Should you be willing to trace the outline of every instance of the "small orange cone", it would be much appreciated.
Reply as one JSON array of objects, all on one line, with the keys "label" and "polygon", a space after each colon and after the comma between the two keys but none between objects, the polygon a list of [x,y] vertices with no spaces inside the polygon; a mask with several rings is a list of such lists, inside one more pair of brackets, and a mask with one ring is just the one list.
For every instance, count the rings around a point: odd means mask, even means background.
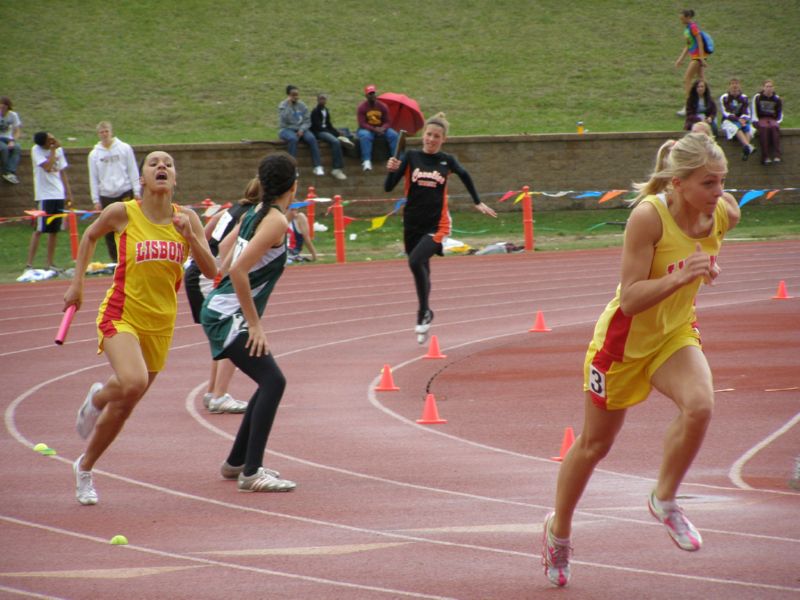
[{"label": "small orange cone", "polygon": [[382,374],[380,384],[374,389],[377,391],[397,391],[401,389],[394,384],[390,366],[389,364],[385,364],[382,370]]},{"label": "small orange cone", "polygon": [[442,359],[447,356],[441,353],[439,345],[437,335],[432,335],[431,339],[428,352],[423,358],[428,359]]},{"label": "small orange cone", "polygon": [[558,461],[562,461],[571,447],[574,442],[574,432],[572,427],[567,427],[565,429],[559,456],[551,457],[551,460]]},{"label": "small orange cone", "polygon": [[537,311],[535,323],[531,329],[529,329],[529,332],[548,332],[552,330],[546,327],[542,311]]},{"label": "small orange cone", "polygon": [[777,291],[775,296],[773,296],[773,299],[788,299],[793,297],[788,295],[786,285],[784,280],[780,280]]},{"label": "small orange cone", "polygon": [[436,404],[435,398],[433,393],[427,394],[423,411],[422,417],[416,421],[419,424],[442,424],[447,423],[447,420],[440,418]]}]

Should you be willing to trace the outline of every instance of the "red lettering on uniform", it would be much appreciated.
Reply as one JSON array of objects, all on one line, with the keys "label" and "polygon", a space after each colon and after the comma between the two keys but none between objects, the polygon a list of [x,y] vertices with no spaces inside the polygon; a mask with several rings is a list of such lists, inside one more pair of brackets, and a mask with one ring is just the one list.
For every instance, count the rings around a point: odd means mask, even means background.
[{"label": "red lettering on uniform", "polygon": [[167,261],[183,264],[185,250],[183,244],[170,240],[146,240],[136,243],[136,262],[140,262],[156,260],[169,260]]}]

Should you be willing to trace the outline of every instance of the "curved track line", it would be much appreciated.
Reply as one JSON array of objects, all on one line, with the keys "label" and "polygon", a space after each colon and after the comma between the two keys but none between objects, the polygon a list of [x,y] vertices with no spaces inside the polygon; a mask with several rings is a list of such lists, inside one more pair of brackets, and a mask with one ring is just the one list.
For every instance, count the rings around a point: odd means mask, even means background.
[{"label": "curved track line", "polygon": [[[745,490],[753,490],[754,488],[745,483],[741,476],[742,470],[745,464],[759,452],[793,427],[800,421],[800,413],[798,413],[780,428],[749,449],[738,459],[734,463],[729,472],[729,477],[736,486]],[[793,492],[775,490],[773,492],[788,495],[797,495]]]},{"label": "curved track line", "polygon": [[[379,402],[374,390],[380,379],[380,374],[370,382],[368,390],[368,401],[376,408],[396,419],[408,425],[433,434],[479,448],[524,459],[538,461],[548,464],[554,464],[551,459],[517,452],[477,442],[447,433],[442,430],[421,425],[397,413]],[[749,487],[731,487],[683,481],[682,486],[693,486],[725,491],[744,490],[779,494],[796,495],[795,493],[776,490],[757,489]],[[527,335],[527,333],[514,332],[486,337],[460,343],[460,344],[448,346],[447,349],[455,349],[478,343],[515,335]],[[596,468],[594,472],[624,478],[655,483],[656,479],[632,474]],[[421,355],[391,367],[393,372],[422,359]],[[588,323],[593,321],[581,321],[559,327],[565,327]],[[542,508],[549,509],[550,507],[543,506]],[[800,414],[795,418],[800,418]]]}]

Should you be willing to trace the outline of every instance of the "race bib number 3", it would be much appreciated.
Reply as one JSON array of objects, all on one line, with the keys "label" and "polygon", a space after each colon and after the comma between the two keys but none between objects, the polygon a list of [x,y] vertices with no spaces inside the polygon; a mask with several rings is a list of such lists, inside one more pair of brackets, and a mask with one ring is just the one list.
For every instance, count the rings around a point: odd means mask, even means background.
[{"label": "race bib number 3", "polygon": [[599,370],[593,365],[590,365],[589,370],[589,387],[592,393],[602,398],[606,399],[606,389],[605,374]]}]

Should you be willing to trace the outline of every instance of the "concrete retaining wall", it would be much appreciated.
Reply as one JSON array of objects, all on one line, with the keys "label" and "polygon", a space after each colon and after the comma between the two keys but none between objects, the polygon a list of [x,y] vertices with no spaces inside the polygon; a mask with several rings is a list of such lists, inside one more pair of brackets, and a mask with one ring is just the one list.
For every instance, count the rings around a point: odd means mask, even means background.
[{"label": "concrete retaining wall", "polygon": [[[470,172],[479,191],[491,205],[505,191],[529,185],[532,190],[554,192],[562,190],[593,191],[631,188],[631,182],[645,179],[652,167],[657,148],[666,139],[681,134],[677,132],[648,132],[644,133],[610,133],[453,137],[448,140],[445,150],[455,155]],[[164,149],[175,158],[178,171],[178,203],[189,204],[208,198],[220,203],[239,198],[248,179],[254,175],[260,159],[266,154],[284,148],[283,142],[263,142],[146,146],[135,147],[138,160],[154,149]],[[730,160],[727,187],[743,190],[800,187],[800,129],[782,131],[783,161],[779,166],[761,166],[758,153],[744,163],[738,143],[719,140]],[[319,177],[312,176],[309,151],[301,145],[298,158],[301,171],[301,190],[314,185],[318,196],[331,197],[339,193],[345,200],[395,198],[404,195],[400,184],[391,195],[383,192],[384,166],[377,158],[373,172],[363,173],[356,155],[346,156],[345,163],[346,181],[340,182],[327,175]],[[0,180],[0,216],[16,216],[34,206],[30,154],[25,149],[18,173],[22,183],[15,186]],[[68,171],[76,207],[91,208],[86,161],[90,148],[66,148],[70,167]],[[535,210],[569,208],[598,208],[596,199],[552,198],[536,195]],[[385,215],[389,204],[364,201],[348,205],[348,213],[358,215]],[[455,210],[469,202],[465,190],[456,177],[449,188]],[[780,191],[769,203],[800,203],[800,191]],[[326,172],[330,170],[330,154],[323,143],[323,159]],[[409,140],[409,148],[419,145],[419,138]],[[504,210],[512,210],[511,203],[498,206]],[[600,207],[619,205],[619,201],[612,201]]]}]

